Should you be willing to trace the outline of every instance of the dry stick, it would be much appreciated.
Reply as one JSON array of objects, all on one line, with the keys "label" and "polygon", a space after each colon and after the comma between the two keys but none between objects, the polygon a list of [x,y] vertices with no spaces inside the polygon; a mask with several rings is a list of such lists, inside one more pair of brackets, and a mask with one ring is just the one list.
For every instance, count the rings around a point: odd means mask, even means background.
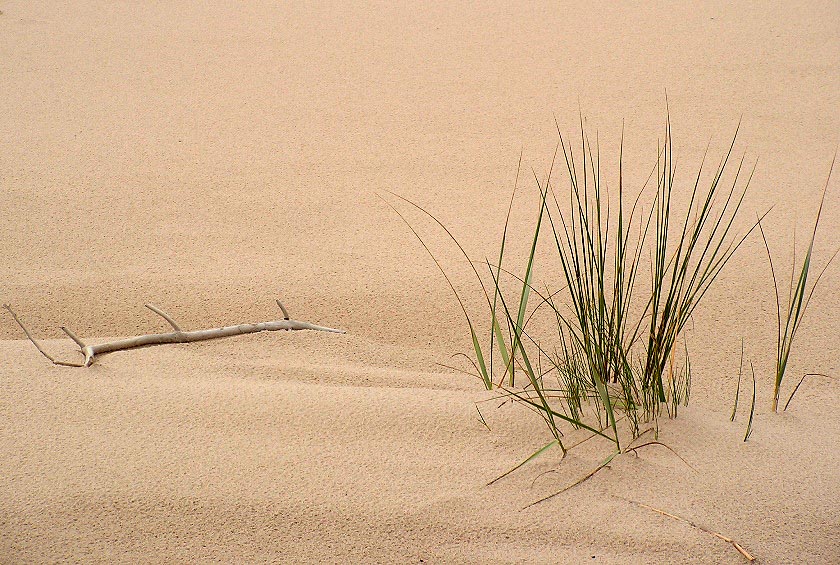
[{"label": "dry stick", "polygon": [[70,330],[64,326],[61,326],[60,329],[78,345],[82,354],[82,351],[87,345]]},{"label": "dry stick", "polygon": [[283,313],[284,315],[284,319],[289,321],[290,317],[290,316],[288,312],[282,303],[279,299],[276,299],[276,302],[279,307]]},{"label": "dry stick", "polygon": [[10,304],[4,304],[3,306],[11,315],[15,321],[23,330],[27,337],[41,354],[55,365],[77,367],[81,367],[85,365],[77,363],[67,362],[57,360],[47,353],[34,338],[26,327],[12,309]]},{"label": "dry stick", "polygon": [[730,544],[743,556],[750,562],[755,561],[756,558],[734,540],[718,532],[708,529],[689,520],[645,504],[633,500],[625,499],[629,502],[657,513],[664,516],[680,521],[720,539]]},{"label": "dry stick", "polygon": [[59,328],[67,335],[82,349],[87,345],[71,331],[67,328],[64,325]]},{"label": "dry stick", "polygon": [[[67,335],[79,346],[85,358],[84,365],[79,364],[57,361],[42,349],[12,310],[8,304],[4,306],[12,315],[38,350],[48,359],[56,365],[82,367],[90,366],[97,355],[123,350],[156,345],[176,343],[187,343],[266,331],[293,330],[307,330],[322,331],[334,333],[346,333],[343,330],[320,326],[306,322],[288,319],[250,324],[248,323],[213,329],[209,329],[183,332],[179,329],[177,323],[159,309],[151,305],[146,305],[150,309],[165,318],[176,330],[175,332],[155,334],[149,334],[93,345],[86,345],[68,329],[62,328]],[[288,316],[288,312],[281,305],[284,315]]]},{"label": "dry stick", "polygon": [[173,318],[154,305],[148,303],[143,305],[150,310],[164,318],[172,327],[177,333],[182,331],[178,324],[174,320]]}]

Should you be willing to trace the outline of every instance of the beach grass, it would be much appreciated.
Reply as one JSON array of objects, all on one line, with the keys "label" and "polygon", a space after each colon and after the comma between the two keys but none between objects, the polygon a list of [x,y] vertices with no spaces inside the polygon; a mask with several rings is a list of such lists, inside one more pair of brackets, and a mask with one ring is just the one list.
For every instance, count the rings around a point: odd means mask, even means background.
[{"label": "beach grass", "polygon": [[[777,412],[781,387],[786,373],[795,338],[817,286],[825,271],[837,255],[836,251],[809,286],[809,281],[812,265],[812,254],[830,180],[837,154],[832,161],[820,201],[809,243],[801,265],[796,260],[795,237],[794,233],[794,256],[792,261],[787,304],[783,306],[780,290],[780,285],[767,237],[760,219],[758,223],[771,271],[775,294],[777,322],[777,338],[776,357],[772,411]],[[801,380],[792,393],[791,398],[801,384]]]},{"label": "beach grass", "polygon": [[[614,447],[604,466],[640,436],[642,424],[654,422],[657,433],[660,416],[676,417],[679,405],[688,405],[691,385],[691,368],[685,332],[687,323],[717,277],[751,230],[740,232],[734,227],[752,176],[743,159],[733,159],[737,129],[719,163],[710,175],[705,171],[706,154],[692,177],[685,182],[678,176],[670,120],[666,118],[663,142],[659,143],[649,178],[636,191],[629,190],[624,174],[624,136],[622,132],[613,185],[608,180],[597,136],[592,137],[581,118],[578,142],[572,142],[558,130],[558,145],[544,179],[532,173],[539,201],[523,271],[517,275],[506,267],[511,212],[522,166],[521,156],[496,262],[473,260],[448,228],[426,209],[395,194],[441,227],[469,263],[480,284],[489,313],[488,327],[482,332],[441,265],[427,245],[423,244],[448,282],[466,318],[473,346],[472,367],[486,388],[526,406],[542,419],[552,438],[502,477],[556,446],[567,453],[564,436],[570,429],[587,431],[586,439],[601,437]],[[551,281],[560,291],[539,290],[534,280],[539,248],[544,245],[561,266],[562,280]],[[529,328],[535,312],[547,309],[552,320],[548,334]],[[490,336],[482,345],[479,334]],[[648,285],[638,283],[647,274]],[[556,180],[560,168],[564,178]]]}]

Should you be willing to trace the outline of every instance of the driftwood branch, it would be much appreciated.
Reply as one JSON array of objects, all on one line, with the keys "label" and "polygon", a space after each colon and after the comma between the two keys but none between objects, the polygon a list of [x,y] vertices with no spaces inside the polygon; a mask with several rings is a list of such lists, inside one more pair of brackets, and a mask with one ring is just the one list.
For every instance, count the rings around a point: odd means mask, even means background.
[{"label": "driftwood branch", "polygon": [[167,333],[148,334],[92,345],[88,345],[67,328],[62,326],[64,333],[78,345],[84,357],[84,363],[67,362],[56,359],[43,349],[10,306],[7,304],[3,305],[40,353],[55,365],[78,367],[86,367],[92,364],[96,356],[112,352],[156,345],[179,343],[187,343],[267,331],[292,330],[310,330],[337,333],[346,333],[342,330],[326,327],[292,319],[281,302],[276,300],[285,318],[281,320],[256,323],[248,323],[212,329],[189,331],[183,331],[171,316],[152,304],[144,305],[149,309],[164,318],[175,331]]}]

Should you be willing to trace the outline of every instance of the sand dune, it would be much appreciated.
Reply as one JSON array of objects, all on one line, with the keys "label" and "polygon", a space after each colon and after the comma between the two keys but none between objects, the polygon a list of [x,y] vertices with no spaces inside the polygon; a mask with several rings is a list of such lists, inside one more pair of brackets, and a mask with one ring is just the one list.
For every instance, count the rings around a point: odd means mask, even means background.
[{"label": "sand dune", "polygon": [[[556,142],[555,121],[572,133],[582,111],[613,162],[624,121],[626,175],[640,185],[654,163],[668,100],[681,165],[688,174],[709,142],[718,155],[741,120],[737,151],[758,162],[741,227],[772,206],[770,241],[781,254],[810,223],[840,134],[840,9],[832,2],[775,7],[711,2],[697,8],[651,3],[631,8],[574,4],[392,6],[374,3],[280,5],[266,1],[217,5],[188,2],[38,4],[5,0],[0,13],[0,300],[11,303],[50,350],[70,360],[78,355],[57,329],[64,324],[90,340],[163,330],[160,320],[141,307],[154,301],[191,329],[278,318],[273,299],[280,295],[296,318],[348,330],[346,335],[282,332],[110,354],[84,371],[49,366],[5,313],[0,320],[0,562],[448,562],[739,563],[744,559],[724,541],[627,501],[652,505],[733,537],[766,564],[840,562],[840,460],[836,378],[807,380],[788,413],[769,414],[775,333],[772,289],[760,239],[749,239],[696,314],[691,336],[694,383],[691,405],[676,420],[661,422],[661,438],[695,468],[658,446],[618,458],[598,476],[557,498],[523,511],[522,507],[579,477],[604,457],[607,446],[590,441],[564,459],[552,452],[490,487],[484,485],[550,439],[540,422],[522,407],[482,403],[489,429],[478,420],[475,403],[489,398],[478,381],[440,366],[471,347],[460,309],[421,246],[380,197],[392,190],[433,210],[477,258],[495,253],[521,150],[526,168],[545,172]],[[798,339],[791,375],[809,371],[840,375],[840,267],[828,269]],[[729,423],[742,335],[759,379],[759,408],[752,438],[743,443],[744,415]],[[469,272],[434,226],[412,216],[473,306],[481,305]],[[829,190],[815,255],[824,262],[839,243],[840,185],[835,178]],[[534,193],[526,182],[513,211],[512,253],[527,248]],[[540,263],[536,276],[556,280],[556,266]]]}]

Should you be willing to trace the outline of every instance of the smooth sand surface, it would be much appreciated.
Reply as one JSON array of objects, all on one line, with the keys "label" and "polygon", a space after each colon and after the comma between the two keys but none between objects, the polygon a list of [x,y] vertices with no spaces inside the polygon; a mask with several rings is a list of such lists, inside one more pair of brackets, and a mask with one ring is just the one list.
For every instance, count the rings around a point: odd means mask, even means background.
[{"label": "smooth sand surface", "polygon": [[[750,238],[697,311],[689,337],[693,370],[692,406],[661,425],[661,439],[693,466],[659,446],[619,457],[592,479],[555,499],[522,511],[522,507],[582,476],[609,453],[609,445],[587,442],[564,459],[551,452],[491,487],[484,484],[551,439],[540,421],[522,407],[481,403],[489,428],[480,424],[475,403],[489,398],[478,381],[440,366],[471,347],[462,314],[431,259],[384,200],[392,190],[431,209],[478,259],[495,253],[521,150],[525,171],[545,174],[560,130],[574,135],[580,111],[599,132],[606,170],[615,177],[616,147],[624,122],[626,176],[639,187],[654,163],[664,124],[666,88],[683,182],[688,182],[708,142],[715,163],[741,119],[736,153],[758,163],[739,228],[775,204],[768,221],[770,243],[787,262],[796,225],[800,251],[840,135],[840,9],[836,2],[683,6],[652,3],[627,8],[560,3],[409,6],[353,3],[41,2],[2,0],[0,12],[0,300],[11,303],[48,349],[67,359],[79,358],[58,328],[64,324],[91,341],[165,329],[141,304],[154,301],[190,329],[279,318],[273,299],[279,295],[296,318],[348,330],[346,335],[280,332],[110,354],[88,369],[53,368],[26,340],[5,311],[0,323],[0,562],[379,562],[744,563],[727,542],[627,501],[655,506],[732,537],[765,563],[840,563],[840,458],[837,401],[840,384],[840,264],[828,269],[798,339],[783,397],[804,372],[828,373],[806,381],[786,414],[769,413],[775,336],[772,286],[760,239]],[[401,205],[443,260],[472,311],[480,312],[480,296],[462,260],[431,223]],[[746,409],[730,424],[741,336],[759,382],[755,432],[745,444]],[[840,243],[840,179],[830,185],[815,255],[820,267]],[[525,182],[513,212],[512,256],[525,250],[535,209],[533,183]],[[536,279],[555,285],[557,267],[547,260],[538,265]]]}]

